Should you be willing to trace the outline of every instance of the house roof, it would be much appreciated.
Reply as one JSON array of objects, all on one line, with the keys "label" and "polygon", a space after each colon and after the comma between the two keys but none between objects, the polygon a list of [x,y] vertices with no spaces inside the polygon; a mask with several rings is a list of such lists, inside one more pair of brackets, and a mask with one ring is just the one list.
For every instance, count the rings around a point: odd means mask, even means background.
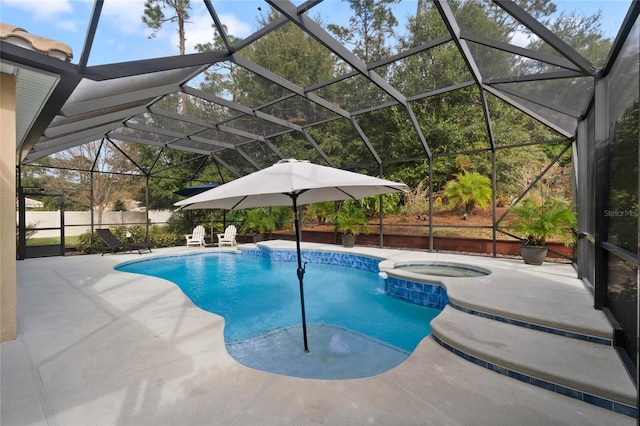
[{"label": "house roof", "polygon": [[21,28],[0,22],[0,39],[14,45],[19,46],[36,51],[55,58],[66,61],[71,61],[73,55],[71,47],[61,42],[32,34]]}]

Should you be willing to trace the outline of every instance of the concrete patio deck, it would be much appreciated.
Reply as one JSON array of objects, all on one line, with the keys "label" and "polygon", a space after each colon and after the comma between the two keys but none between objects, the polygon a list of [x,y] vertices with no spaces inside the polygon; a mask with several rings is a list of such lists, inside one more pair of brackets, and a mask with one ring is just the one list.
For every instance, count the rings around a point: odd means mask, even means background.
[{"label": "concrete patio deck", "polygon": [[[332,424],[431,425],[635,425],[634,418],[506,376],[481,365],[480,361],[551,382],[559,380],[626,404],[633,404],[637,392],[612,348],[472,315],[472,310],[603,338],[612,333],[602,313],[591,308],[592,297],[569,265],[550,263],[535,268],[514,260],[359,247],[351,249],[317,244],[303,244],[303,249],[340,250],[397,261],[409,259],[460,259],[498,272],[477,285],[446,284],[450,301],[470,312],[448,307],[432,324],[434,334],[424,339],[404,364],[375,377],[347,380],[300,379],[254,370],[239,364],[227,353],[223,338],[224,319],[195,307],[176,285],[160,279],[115,271],[113,267],[122,262],[150,257],[220,250],[215,248],[180,247],[154,250],[152,254],[90,255],[18,260],[18,339],[0,344],[1,425],[239,425]],[[291,249],[292,242],[267,242],[272,247]],[[455,354],[454,350],[470,355],[474,362]]]}]

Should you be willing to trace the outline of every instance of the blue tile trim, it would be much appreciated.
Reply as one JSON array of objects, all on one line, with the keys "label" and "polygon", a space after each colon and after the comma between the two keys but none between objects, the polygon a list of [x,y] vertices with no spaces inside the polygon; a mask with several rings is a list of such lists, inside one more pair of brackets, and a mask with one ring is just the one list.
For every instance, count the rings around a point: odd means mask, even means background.
[{"label": "blue tile trim", "polygon": [[605,409],[634,418],[638,419],[638,410],[636,407],[580,391],[548,381],[526,375],[492,363],[488,362],[466,353],[452,346],[438,338],[435,334],[431,334],[435,341],[448,350],[461,357],[475,364],[496,372],[526,383],[568,396]]},{"label": "blue tile trim", "polygon": [[597,337],[579,333],[562,330],[550,327],[542,326],[526,322],[521,320],[517,320],[493,314],[487,313],[464,307],[449,301],[449,303],[452,307],[463,312],[474,315],[526,328],[553,334],[565,337],[572,338],[597,344],[609,346],[613,345],[612,339]]},{"label": "blue tile trim", "polygon": [[[344,266],[376,273],[379,271],[378,265],[381,259],[367,256],[345,253],[322,251],[305,251],[301,251],[301,258],[302,262],[333,265]],[[272,260],[297,262],[297,255],[295,250],[278,250],[260,246],[255,249],[247,249],[241,248],[242,255],[251,255],[264,257]]]},{"label": "blue tile trim", "polygon": [[398,278],[390,275],[385,281],[385,291],[390,296],[407,302],[438,309],[442,309],[449,303],[446,288],[438,284],[424,283],[419,283]]}]

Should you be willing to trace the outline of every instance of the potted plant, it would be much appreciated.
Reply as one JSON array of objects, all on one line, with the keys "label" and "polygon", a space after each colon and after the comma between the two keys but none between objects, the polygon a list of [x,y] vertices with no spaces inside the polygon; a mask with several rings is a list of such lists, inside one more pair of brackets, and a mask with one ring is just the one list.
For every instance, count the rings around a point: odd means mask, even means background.
[{"label": "potted plant", "polygon": [[356,236],[361,232],[368,234],[369,230],[368,225],[368,219],[363,209],[357,204],[353,202],[345,202],[335,217],[334,223],[337,230],[342,233],[342,238],[344,247],[354,247]]},{"label": "potted plant", "polygon": [[520,204],[514,207],[512,211],[515,215],[509,223],[510,228],[515,232],[525,236],[521,240],[521,254],[525,263],[539,265],[543,263],[547,253],[546,242],[552,238],[569,246],[574,242],[574,234],[572,230],[577,224],[576,214],[572,206],[563,199],[555,198],[548,199],[541,203],[530,198],[522,200]]},{"label": "potted plant", "polygon": [[272,216],[267,208],[262,207],[260,208],[248,209],[245,213],[245,220],[240,229],[240,230],[246,234],[252,234],[254,243],[260,241],[264,241],[264,234],[275,229],[275,223]]}]

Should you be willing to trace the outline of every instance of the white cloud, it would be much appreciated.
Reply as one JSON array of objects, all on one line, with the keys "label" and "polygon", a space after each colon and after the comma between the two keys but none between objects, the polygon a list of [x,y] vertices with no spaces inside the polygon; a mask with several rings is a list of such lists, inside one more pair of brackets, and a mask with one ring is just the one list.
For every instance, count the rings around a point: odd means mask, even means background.
[{"label": "white cloud", "polygon": [[122,34],[139,34],[147,28],[141,18],[144,11],[144,0],[107,0],[104,4],[101,15],[101,22],[104,18],[114,30]]},{"label": "white cloud", "polygon": [[39,21],[54,21],[58,20],[60,15],[73,12],[73,9],[70,0],[43,1],[41,0],[2,0],[3,7],[12,7],[26,11],[30,13],[34,20]]},{"label": "white cloud", "polygon": [[78,21],[68,19],[70,20],[60,20],[55,23],[55,27],[58,29],[64,31],[62,32],[74,33],[78,32],[80,30],[78,25]]},{"label": "white cloud", "polygon": [[[151,34],[151,30],[142,22],[142,16],[144,12],[144,0],[108,0],[105,4],[102,14],[114,31],[127,36],[135,35],[146,38]],[[187,53],[193,53],[195,44],[211,41],[213,36],[211,25],[214,22],[201,4],[192,5],[189,21],[185,26],[186,36],[186,47]],[[157,46],[165,42],[165,49],[160,55],[178,55],[178,43],[177,24],[167,21],[158,32],[152,45]],[[165,10],[165,16],[171,16],[173,11]]]},{"label": "white cloud", "polygon": [[237,37],[242,38],[246,37],[252,33],[251,26],[248,24],[240,20],[233,14],[221,14],[219,16],[222,23],[226,25],[228,34]]},{"label": "white cloud", "polygon": [[[213,20],[204,7],[192,7],[189,19],[185,26],[186,43],[185,47],[186,53],[196,53],[195,45],[213,42],[214,32]],[[220,14],[220,19],[227,27],[229,34],[239,37],[245,37],[251,34],[251,27],[247,24],[241,21],[234,14]],[[177,25],[168,23],[166,28],[161,29],[156,38],[160,40],[166,40],[170,45],[171,53],[178,54],[178,38]]]},{"label": "white cloud", "polygon": [[517,46],[522,47],[528,46],[531,40],[532,34],[527,31],[517,30],[511,34],[510,43]]},{"label": "white cloud", "polygon": [[0,0],[2,3],[2,8],[10,8],[21,11],[27,19],[22,22],[21,26],[28,32],[45,36],[45,35],[64,42],[70,45],[75,44],[71,41],[78,33],[85,30],[86,22],[82,20],[82,13],[78,13],[78,10],[90,9],[91,4],[90,0],[78,0],[74,1],[68,0]]},{"label": "white cloud", "polygon": [[[88,65],[101,64],[175,55],[178,55],[177,24],[169,22],[165,23],[154,39],[148,39],[152,31],[142,22],[145,0],[104,0],[99,22]],[[76,58],[80,56],[94,5],[94,0],[0,0],[0,7],[4,22],[21,27],[30,32],[60,41],[71,46]],[[214,36],[213,21],[204,4],[199,0],[193,0],[191,4],[190,17],[186,29],[186,45],[187,53],[195,52],[194,46],[199,43],[211,42]],[[244,16],[246,5],[241,1],[225,1],[215,5],[226,9],[219,15],[232,36],[243,37],[249,35],[252,31],[249,25],[240,19],[249,20],[251,16]],[[166,16],[173,15],[167,10]]]},{"label": "white cloud", "polygon": [[[210,42],[213,40],[214,30],[212,26],[213,22],[210,16],[208,14],[195,17],[192,16],[189,21],[185,26],[186,40],[186,53],[192,53],[196,52],[194,46],[197,44]],[[178,46],[178,35],[175,31],[172,38],[172,46]]]},{"label": "white cloud", "polygon": [[[215,32],[213,24],[213,18],[206,12],[197,16],[192,15],[185,26],[186,38],[186,53],[192,53],[196,52],[194,45],[201,44],[212,42]],[[227,26],[227,30],[230,35],[242,38],[251,34],[250,26],[240,21],[232,14],[219,15],[222,22]],[[171,40],[171,46],[178,46],[178,33],[174,31]]]}]

